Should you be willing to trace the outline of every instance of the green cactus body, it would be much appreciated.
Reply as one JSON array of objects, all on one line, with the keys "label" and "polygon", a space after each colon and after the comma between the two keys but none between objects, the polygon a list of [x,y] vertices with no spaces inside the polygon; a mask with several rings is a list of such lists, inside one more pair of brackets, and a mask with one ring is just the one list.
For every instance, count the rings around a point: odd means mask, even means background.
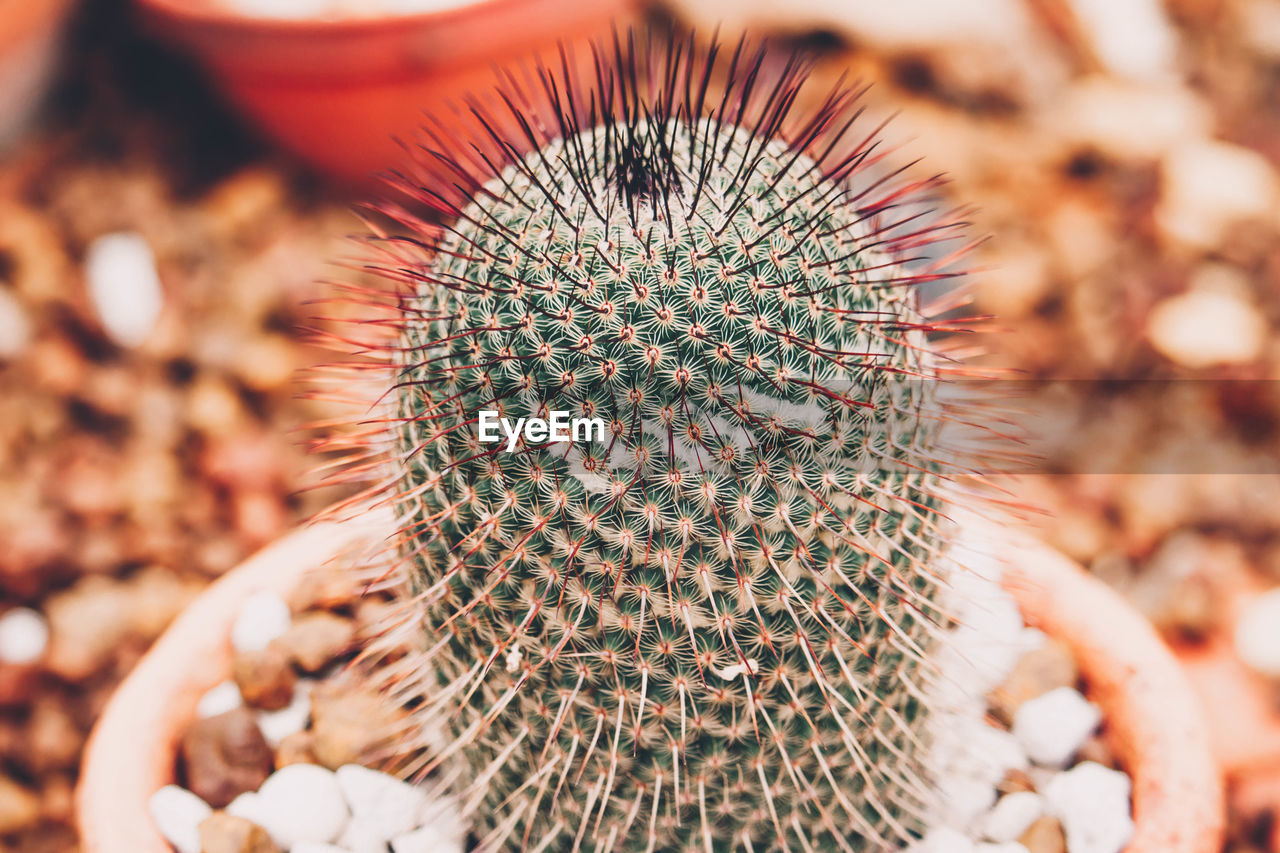
[{"label": "green cactus body", "polygon": [[[717,115],[691,123],[679,110],[651,110],[643,120],[625,117],[563,135],[505,166],[458,214],[414,271],[404,310],[397,405],[398,498],[424,645],[419,721],[443,720],[450,736],[437,761],[462,769],[464,800],[483,850],[864,850],[898,846],[918,831],[930,796],[922,765],[927,663],[944,621],[930,564],[943,544],[936,421],[927,380],[937,377],[913,293],[881,228],[890,208],[852,192],[848,178],[788,143]],[[557,410],[605,421],[603,441],[481,443],[479,414],[545,418]]]}]

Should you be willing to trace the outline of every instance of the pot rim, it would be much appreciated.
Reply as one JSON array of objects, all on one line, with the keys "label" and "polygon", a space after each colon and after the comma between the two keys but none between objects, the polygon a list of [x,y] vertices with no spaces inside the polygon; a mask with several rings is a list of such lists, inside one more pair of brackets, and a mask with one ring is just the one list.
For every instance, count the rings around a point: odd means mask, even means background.
[{"label": "pot rim", "polygon": [[1165,853],[1220,850],[1225,834],[1225,796],[1222,772],[1214,756],[1206,716],[1188,677],[1148,620],[1135,611],[1122,596],[1069,558],[1024,532],[989,528],[1000,539],[999,558],[1006,568],[1002,583],[1017,601],[1028,623],[1067,643],[1074,653],[1090,699],[1103,708],[1104,734],[1133,781],[1132,804],[1135,831],[1125,853]]},{"label": "pot rim", "polygon": [[526,0],[455,0],[455,5],[418,12],[391,12],[386,14],[304,18],[290,18],[250,15],[213,0],[138,0],[141,6],[188,26],[212,27],[225,30],[258,32],[267,31],[284,35],[331,35],[341,33],[373,34],[388,31],[392,32],[475,14],[485,14],[525,5]]},{"label": "pot rim", "polygon": [[[1204,715],[1186,677],[1153,628],[1116,593],[1065,556],[1029,536],[991,526],[974,538],[997,544],[994,555],[1004,566],[1003,584],[1014,595],[1027,622],[1066,642],[1075,653],[1091,699],[1102,706],[1107,734],[1134,783],[1133,806],[1135,833],[1126,853],[1211,853],[1220,849],[1225,824],[1222,776],[1212,756]],[[391,512],[384,507],[345,521],[314,523],[265,548],[211,585],[178,617],[120,685],[107,704],[86,745],[76,797],[76,819],[85,853],[167,853],[170,849],[155,830],[148,809],[149,796],[172,779],[176,750],[174,734],[194,716],[196,704],[206,690],[225,678],[232,655],[226,638],[242,601],[262,589],[287,594],[307,572],[320,567],[353,546],[383,539],[393,528]]]}]

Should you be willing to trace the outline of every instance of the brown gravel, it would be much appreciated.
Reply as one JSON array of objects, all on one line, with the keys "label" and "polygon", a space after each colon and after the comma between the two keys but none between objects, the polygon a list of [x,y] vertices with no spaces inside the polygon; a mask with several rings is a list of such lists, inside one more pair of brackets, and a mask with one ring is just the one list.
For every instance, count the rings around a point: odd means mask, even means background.
[{"label": "brown gravel", "polygon": [[216,812],[200,824],[201,853],[279,853],[280,848],[272,842],[266,831],[250,821],[220,812]]},{"label": "brown gravel", "polygon": [[297,677],[291,665],[291,657],[286,651],[273,645],[258,651],[239,652],[235,655],[232,666],[232,677],[237,685],[244,700],[250,706],[266,710],[278,710],[288,705],[293,694]]},{"label": "brown gravel", "polygon": [[185,779],[185,786],[215,808],[226,807],[238,794],[256,790],[273,770],[273,754],[250,711],[243,707],[214,716],[195,721],[182,736],[179,753],[182,773]]}]

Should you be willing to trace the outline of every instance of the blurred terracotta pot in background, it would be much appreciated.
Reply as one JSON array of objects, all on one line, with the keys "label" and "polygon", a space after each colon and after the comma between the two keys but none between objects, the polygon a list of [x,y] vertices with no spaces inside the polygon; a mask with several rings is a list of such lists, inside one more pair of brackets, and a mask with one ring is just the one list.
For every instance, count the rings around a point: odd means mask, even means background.
[{"label": "blurred terracotta pot in background", "polygon": [[398,140],[413,141],[426,113],[446,118],[468,93],[485,92],[493,88],[495,66],[538,58],[559,63],[559,43],[578,46],[579,61],[591,61],[584,42],[626,22],[639,0],[476,0],[422,13],[306,19],[254,18],[210,0],[138,0],[152,28],[192,52],[233,104],[251,118],[269,137],[327,175],[350,186],[371,186],[375,174],[406,164],[409,156]]},{"label": "blurred terracotta pot in background", "polygon": [[64,22],[72,5],[71,0],[0,0],[0,149],[4,148],[25,126],[39,105],[55,68]]}]

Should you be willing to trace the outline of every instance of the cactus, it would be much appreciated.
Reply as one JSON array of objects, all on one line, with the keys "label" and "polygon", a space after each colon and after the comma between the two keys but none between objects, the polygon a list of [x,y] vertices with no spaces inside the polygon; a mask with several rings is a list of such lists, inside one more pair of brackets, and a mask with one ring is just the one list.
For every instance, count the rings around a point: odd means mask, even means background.
[{"label": "cactus", "polygon": [[[629,36],[594,48],[591,75],[580,74],[572,56],[523,80],[509,73],[496,101],[471,103],[478,131],[473,146],[421,157],[422,172],[401,187],[437,213],[432,220],[389,206],[408,236],[379,235],[377,272],[394,285],[387,358],[396,371],[385,438],[393,463],[387,488],[403,525],[396,552],[412,581],[411,612],[421,648],[394,668],[392,691],[417,731],[445,730],[429,766],[452,768],[481,850],[864,850],[896,847],[920,832],[931,798],[925,769],[930,663],[946,624],[935,567],[946,540],[944,485],[949,476],[932,382],[946,372],[926,333],[939,327],[917,297],[918,284],[947,276],[940,261],[909,271],[906,261],[956,234],[957,223],[920,215],[937,181],[911,182],[884,166],[875,136],[854,123],[858,93],[840,84],[803,115],[798,107],[810,62],[742,42],[733,47]],[[571,440],[482,441],[481,417],[548,418],[556,411],[604,422],[603,434]]]}]

